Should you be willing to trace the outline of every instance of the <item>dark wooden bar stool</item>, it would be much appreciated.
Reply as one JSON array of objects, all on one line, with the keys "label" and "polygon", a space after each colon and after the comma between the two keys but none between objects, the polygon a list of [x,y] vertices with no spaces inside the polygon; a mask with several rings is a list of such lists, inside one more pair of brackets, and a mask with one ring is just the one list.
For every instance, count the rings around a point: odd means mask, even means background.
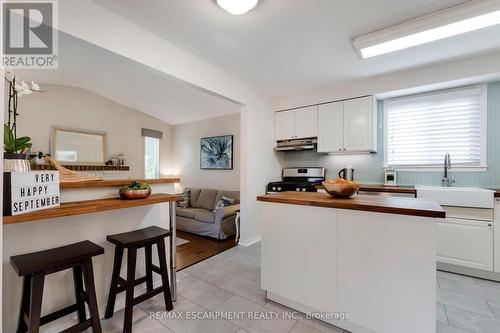
[{"label": "dark wooden bar stool", "polygon": [[[23,276],[23,285],[19,320],[17,333],[38,333],[41,326],[75,312],[78,314],[78,324],[62,332],[67,333],[82,332],[92,327],[94,333],[101,333],[101,328],[96,296],[93,271],[92,257],[103,254],[103,248],[89,241],[81,242],[57,248],[10,257],[10,261],[19,276]],[[65,269],[73,269],[76,303],[52,313],[41,317],[42,300],[45,276]],[[90,319],[86,318],[85,302],[89,306]]]},{"label": "dark wooden bar stool", "polygon": [[[133,306],[149,299],[163,292],[166,310],[171,311],[173,307],[169,282],[165,246],[165,237],[171,237],[172,233],[168,230],[155,226],[151,226],[140,230],[119,234],[107,236],[107,240],[115,245],[115,251],[114,264],[111,283],[105,317],[107,320],[113,316],[114,308],[117,294],[124,291],[126,292],[124,323],[123,333],[132,333]],[[135,280],[137,250],[141,248],[145,248],[146,274],[144,277]],[[124,249],[127,249],[127,279],[120,278],[120,273]],[[134,286],[146,283],[146,293],[134,298]],[[153,289],[153,272],[160,274],[162,279],[162,286]],[[152,248],[156,243],[159,260],[159,267],[152,264]]]}]

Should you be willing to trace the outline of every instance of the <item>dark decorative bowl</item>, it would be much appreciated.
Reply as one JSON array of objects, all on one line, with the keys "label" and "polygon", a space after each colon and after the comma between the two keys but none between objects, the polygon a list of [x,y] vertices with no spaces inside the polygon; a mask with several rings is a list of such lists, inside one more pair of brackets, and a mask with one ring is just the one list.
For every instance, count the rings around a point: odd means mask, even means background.
[{"label": "dark decorative bowl", "polygon": [[130,200],[133,199],[143,199],[147,198],[151,195],[152,191],[150,187],[149,189],[139,190],[121,190],[120,188],[119,194],[122,199]]}]

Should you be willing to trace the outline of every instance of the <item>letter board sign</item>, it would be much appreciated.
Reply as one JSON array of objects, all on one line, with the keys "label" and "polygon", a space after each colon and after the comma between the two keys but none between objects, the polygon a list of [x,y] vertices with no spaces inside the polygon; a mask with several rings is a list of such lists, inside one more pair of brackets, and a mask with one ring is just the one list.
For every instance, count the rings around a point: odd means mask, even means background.
[{"label": "letter board sign", "polygon": [[29,172],[4,172],[4,204],[3,209],[4,211],[3,216],[16,215],[35,211],[55,207],[60,205],[60,183],[58,171],[31,171]]}]

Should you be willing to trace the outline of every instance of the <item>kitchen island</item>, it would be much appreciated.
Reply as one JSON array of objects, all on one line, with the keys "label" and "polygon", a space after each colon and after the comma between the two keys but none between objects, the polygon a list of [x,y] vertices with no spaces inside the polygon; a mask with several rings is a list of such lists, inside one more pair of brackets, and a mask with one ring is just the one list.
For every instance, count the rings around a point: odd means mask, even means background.
[{"label": "kitchen island", "polygon": [[365,196],[359,195],[352,199],[335,199],[326,194],[312,193],[284,192],[259,196],[256,200],[261,201],[262,267],[262,288],[266,290],[268,299],[306,313],[314,314],[319,319],[354,333],[435,333],[436,327],[436,220],[445,217],[445,212],[436,202],[409,198],[400,198]]},{"label": "kitchen island", "polygon": [[[3,304],[9,305],[3,307],[2,332],[15,332],[17,324],[22,282],[8,261],[11,256],[53,248],[85,240],[89,240],[105,248],[105,254],[93,258],[96,289],[99,311],[103,317],[110,283],[113,264],[114,246],[105,240],[107,235],[131,231],[154,225],[170,229],[175,222],[174,213],[175,201],[182,199],[180,195],[173,195],[178,177],[136,181],[150,183],[153,194],[148,199],[123,200],[118,197],[119,187],[130,183],[131,179],[120,179],[61,183],[60,188],[61,206],[19,215],[3,217]],[[74,302],[73,279],[71,271],[62,271],[48,276],[45,281],[42,314],[55,311]],[[59,332],[75,323],[73,314],[43,327],[45,332]],[[145,263],[143,250],[139,250],[137,261],[137,277],[143,276]],[[175,244],[175,228],[174,235],[167,245],[167,260],[171,261],[169,253],[175,253],[175,246],[171,246],[171,241]],[[116,311],[124,306],[124,292],[117,297]],[[174,276],[172,287],[175,296],[175,261],[172,261],[170,277]],[[154,285],[160,284],[160,275],[154,274]],[[143,293],[144,289],[142,285],[137,287],[136,295]],[[153,251],[153,261],[157,261],[156,251]]]}]

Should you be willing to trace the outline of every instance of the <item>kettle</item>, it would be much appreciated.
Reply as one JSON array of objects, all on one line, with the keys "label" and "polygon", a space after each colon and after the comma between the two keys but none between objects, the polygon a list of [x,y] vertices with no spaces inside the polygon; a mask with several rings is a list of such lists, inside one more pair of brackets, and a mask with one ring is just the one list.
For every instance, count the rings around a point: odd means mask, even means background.
[{"label": "kettle", "polygon": [[354,169],[350,165],[345,168],[339,171],[338,175],[339,177],[340,178],[351,181],[355,180],[354,179]]}]

